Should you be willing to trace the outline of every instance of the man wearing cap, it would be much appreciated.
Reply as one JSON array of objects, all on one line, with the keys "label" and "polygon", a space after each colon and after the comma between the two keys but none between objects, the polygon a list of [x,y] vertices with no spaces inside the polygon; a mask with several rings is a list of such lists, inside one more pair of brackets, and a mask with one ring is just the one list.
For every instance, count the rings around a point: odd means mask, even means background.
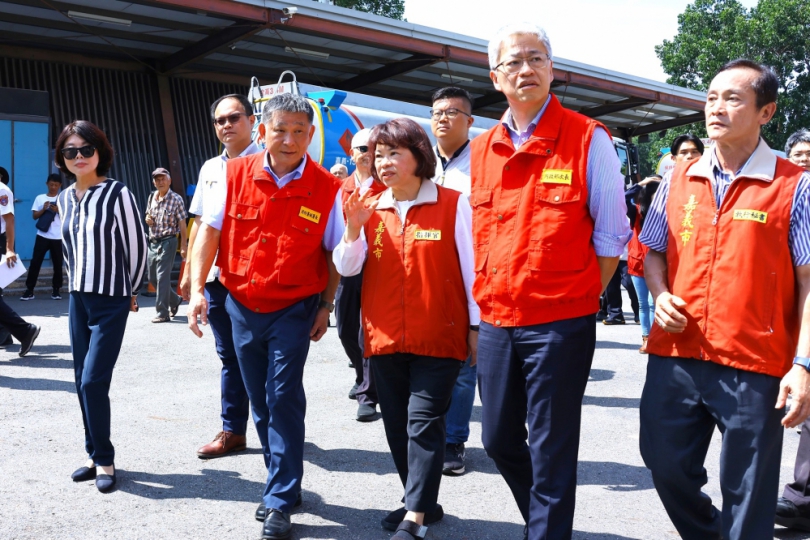
[{"label": "man wearing cap", "polygon": [[177,236],[179,232],[181,241],[180,256],[185,259],[187,247],[186,214],[182,198],[170,189],[171,180],[169,172],[164,168],[158,168],[151,174],[156,191],[151,193],[147,204],[145,220],[149,228],[149,243],[148,258],[149,282],[157,290],[156,305],[157,316],[151,320],[154,323],[170,322],[170,316],[175,315],[182,300],[171,288],[171,273],[177,248]]},{"label": "man wearing cap", "polygon": [[[364,358],[362,330],[360,320],[361,285],[363,276],[362,272],[356,276],[341,277],[336,294],[336,320],[338,334],[344,349],[355,369],[356,375],[355,384],[349,392],[349,398],[358,400],[357,420],[363,422],[373,421],[378,418],[376,409],[377,399],[376,388],[368,359]],[[358,188],[363,195],[369,190],[374,195],[385,190],[385,186],[371,177],[371,168],[373,164],[373,158],[368,151],[369,128],[364,128],[356,133],[352,140],[352,158],[356,166],[355,172],[343,181],[342,188],[342,204],[346,202],[353,192]]]}]

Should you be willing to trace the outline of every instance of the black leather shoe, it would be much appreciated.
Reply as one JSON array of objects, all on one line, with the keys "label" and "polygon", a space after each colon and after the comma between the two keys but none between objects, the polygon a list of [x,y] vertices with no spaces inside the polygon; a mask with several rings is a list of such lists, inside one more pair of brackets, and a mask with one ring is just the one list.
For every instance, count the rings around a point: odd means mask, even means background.
[{"label": "black leather shoe", "polygon": [[96,474],[96,486],[99,492],[106,493],[110,491],[115,487],[116,483],[116,477],[115,473],[112,475],[102,474]]},{"label": "black leather shoe", "polygon": [[21,345],[19,353],[19,357],[24,357],[31,349],[41,330],[41,327],[36,325],[31,324],[29,328],[29,332],[25,339],[21,341]]},{"label": "black leather shoe", "polygon": [[424,540],[427,533],[427,526],[416,524],[415,522],[406,520],[401,523],[397,528],[396,533],[391,540]]},{"label": "black leather shoe", "polygon": [[[407,512],[405,508],[403,507],[389,513],[381,522],[382,527],[387,530],[396,531],[398,526],[402,523]],[[431,511],[426,513],[424,519],[424,525],[431,525],[441,520],[444,516],[443,508],[440,504],[436,504],[436,507]]]},{"label": "black leather shoe", "polygon": [[264,521],[262,532],[261,540],[287,540],[291,538],[292,528],[290,520],[290,514],[274,509],[270,509],[269,513]]},{"label": "black leather shoe", "polygon": [[85,467],[83,466],[78,469],[72,473],[71,477],[74,482],[81,482],[91,480],[96,478],[97,468],[95,467]]},{"label": "black leather shoe", "polygon": [[777,502],[775,518],[775,523],[788,528],[806,531],[810,531],[810,509],[799,509],[793,502],[786,498],[780,497]]},{"label": "black leather shoe", "polygon": [[[255,513],[255,520],[262,522],[266,519],[266,507],[263,502],[259,504]],[[302,506],[302,495],[300,491],[295,502],[294,508],[298,508]]]},{"label": "black leather shoe", "polygon": [[357,416],[357,420],[361,422],[370,422],[378,419],[378,413],[377,415],[376,404],[375,406],[364,404],[358,406]]},{"label": "black leather shoe", "polygon": [[604,325],[625,325],[626,321],[622,318],[621,318],[615,317],[617,318],[606,318],[602,321]]}]

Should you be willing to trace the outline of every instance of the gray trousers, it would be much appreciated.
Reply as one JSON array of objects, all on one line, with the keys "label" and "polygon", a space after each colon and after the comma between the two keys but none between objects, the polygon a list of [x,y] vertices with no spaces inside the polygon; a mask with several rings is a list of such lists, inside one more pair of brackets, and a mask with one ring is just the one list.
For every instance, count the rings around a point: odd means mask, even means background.
[{"label": "gray trousers", "polygon": [[156,290],[156,309],[158,317],[168,317],[170,308],[176,308],[182,302],[182,298],[173,291],[171,285],[171,271],[173,266],[177,248],[177,237],[173,236],[157,242],[149,241],[148,252],[148,262],[149,282]]},{"label": "gray trousers", "polygon": [[[773,539],[774,517],[779,479],[783,429],[780,423],[785,410],[774,408],[779,390],[779,378],[694,359],[663,357],[651,354],[648,362],[647,375],[640,406],[640,451],[645,464],[650,470],[656,490],[671,520],[684,540],[769,540]],[[701,489],[708,482],[704,463],[715,426],[721,431],[720,482],[723,502],[721,511]]]}]

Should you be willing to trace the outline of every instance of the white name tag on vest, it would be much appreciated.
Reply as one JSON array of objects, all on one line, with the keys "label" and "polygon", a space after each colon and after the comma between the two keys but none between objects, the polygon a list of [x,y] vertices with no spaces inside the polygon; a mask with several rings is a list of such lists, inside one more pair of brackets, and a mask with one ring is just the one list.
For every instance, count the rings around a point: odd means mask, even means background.
[{"label": "white name tag on vest", "polygon": [[423,240],[436,241],[441,240],[441,230],[416,230],[414,233],[414,240]]}]

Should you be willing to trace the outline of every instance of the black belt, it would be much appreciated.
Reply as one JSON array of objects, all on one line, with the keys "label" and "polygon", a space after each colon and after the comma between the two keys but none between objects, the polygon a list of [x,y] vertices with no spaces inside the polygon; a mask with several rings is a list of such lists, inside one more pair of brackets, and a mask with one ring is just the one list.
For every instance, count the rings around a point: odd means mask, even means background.
[{"label": "black belt", "polygon": [[160,237],[155,238],[151,238],[148,240],[152,243],[157,243],[162,242],[169,239],[174,238],[177,236],[173,234],[172,235],[168,235]]}]

